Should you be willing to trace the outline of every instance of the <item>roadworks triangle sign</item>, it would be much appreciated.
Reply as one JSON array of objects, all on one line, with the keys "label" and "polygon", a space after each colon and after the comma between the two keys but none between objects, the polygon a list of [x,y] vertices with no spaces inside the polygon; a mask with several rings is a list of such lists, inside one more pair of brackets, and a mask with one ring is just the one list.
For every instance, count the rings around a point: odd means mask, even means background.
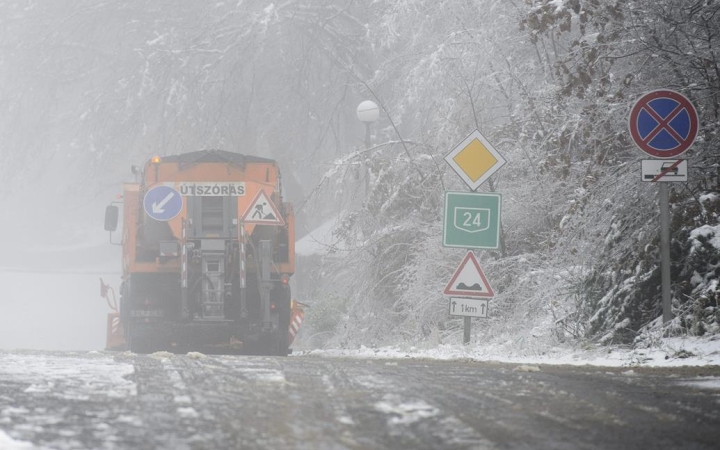
[{"label": "roadworks triangle sign", "polygon": [[284,226],[285,223],[278,210],[267,194],[262,190],[260,190],[244,214],[241,219],[244,223],[249,224],[272,225]]},{"label": "roadworks triangle sign", "polygon": [[442,293],[445,295],[452,296],[494,298],[494,292],[480,266],[475,256],[471,250],[466,255]]}]

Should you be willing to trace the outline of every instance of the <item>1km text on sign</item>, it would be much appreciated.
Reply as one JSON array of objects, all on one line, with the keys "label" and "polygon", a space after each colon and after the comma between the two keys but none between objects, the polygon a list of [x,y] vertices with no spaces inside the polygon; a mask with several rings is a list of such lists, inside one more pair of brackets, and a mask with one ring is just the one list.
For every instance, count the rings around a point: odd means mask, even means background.
[{"label": "1km text on sign", "polygon": [[487,316],[489,305],[489,299],[480,299],[456,297],[451,297],[449,305],[449,314],[453,316],[460,316],[471,317],[486,318]]}]

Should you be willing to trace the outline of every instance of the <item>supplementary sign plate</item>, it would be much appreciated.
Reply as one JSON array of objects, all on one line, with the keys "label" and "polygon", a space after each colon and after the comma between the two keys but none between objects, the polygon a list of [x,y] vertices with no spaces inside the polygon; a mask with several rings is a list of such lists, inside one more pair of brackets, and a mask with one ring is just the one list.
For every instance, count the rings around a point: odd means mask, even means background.
[{"label": "supplementary sign plate", "polygon": [[474,191],[484,182],[504,165],[506,161],[494,148],[477,129],[445,156],[445,160],[469,187]]},{"label": "supplementary sign plate", "polygon": [[278,210],[267,194],[262,190],[260,190],[242,217],[242,221],[247,224],[272,225],[284,226],[285,223]]},{"label": "supplementary sign plate", "polygon": [[158,185],[149,189],[144,196],[143,205],[148,216],[157,221],[168,221],[174,218],[181,212],[183,205],[183,199],[179,192],[170,186],[164,185]]},{"label": "supplementary sign plate", "polygon": [[472,317],[487,318],[489,299],[479,299],[456,297],[451,297],[449,304],[449,314],[453,316],[461,316]]},{"label": "supplementary sign plate", "polygon": [[698,132],[698,117],[696,109],[690,101],[681,94],[670,90],[657,90],[645,94],[637,101],[631,110],[629,118],[629,129],[632,139],[641,150],[651,156],[659,158],[674,158],[686,151],[692,144]]},{"label": "supplementary sign plate", "polygon": [[687,160],[642,160],[641,165],[642,181],[649,182],[686,182],[688,179],[688,167]]},{"label": "supplementary sign plate", "polygon": [[245,196],[245,182],[180,182],[178,185],[178,189],[181,195],[186,196]]},{"label": "supplementary sign plate", "polygon": [[495,249],[499,247],[500,225],[501,195],[496,193],[490,194],[485,194],[470,192],[459,192],[447,191],[445,197],[444,225],[443,230],[443,245],[447,247],[478,248]]},{"label": "supplementary sign plate", "polygon": [[494,297],[494,292],[472,251],[468,251],[466,255],[442,293],[445,295],[452,296],[491,298]]}]

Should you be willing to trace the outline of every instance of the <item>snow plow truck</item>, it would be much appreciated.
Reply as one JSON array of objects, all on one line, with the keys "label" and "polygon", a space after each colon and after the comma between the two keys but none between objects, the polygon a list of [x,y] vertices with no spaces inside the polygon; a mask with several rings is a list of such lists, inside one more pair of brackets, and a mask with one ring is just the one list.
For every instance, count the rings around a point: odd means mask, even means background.
[{"label": "snow plow truck", "polygon": [[[143,167],[132,166],[136,182],[124,184],[122,199],[106,207],[105,230],[110,231],[111,243],[121,216],[122,275],[119,306],[108,318],[108,348],[143,353],[161,350],[183,352],[192,350],[213,353],[242,353],[288,355],[291,341],[297,330],[297,315],[302,321],[302,309],[292,301],[289,280],[295,269],[293,205],[283,201],[279,166],[275,160],[218,150],[205,150],[178,155],[151,158]],[[102,294],[108,299],[109,286],[102,283]]]}]

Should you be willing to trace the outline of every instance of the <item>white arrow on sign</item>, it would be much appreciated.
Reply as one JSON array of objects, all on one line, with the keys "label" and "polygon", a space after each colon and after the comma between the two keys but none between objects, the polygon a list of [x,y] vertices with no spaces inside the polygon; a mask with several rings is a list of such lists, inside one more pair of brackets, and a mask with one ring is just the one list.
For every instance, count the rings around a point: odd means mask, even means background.
[{"label": "white arrow on sign", "polygon": [[152,205],[152,210],[154,214],[160,214],[164,212],[164,206],[173,198],[174,194],[175,193],[171,192],[161,201],[159,203],[155,202]]}]

